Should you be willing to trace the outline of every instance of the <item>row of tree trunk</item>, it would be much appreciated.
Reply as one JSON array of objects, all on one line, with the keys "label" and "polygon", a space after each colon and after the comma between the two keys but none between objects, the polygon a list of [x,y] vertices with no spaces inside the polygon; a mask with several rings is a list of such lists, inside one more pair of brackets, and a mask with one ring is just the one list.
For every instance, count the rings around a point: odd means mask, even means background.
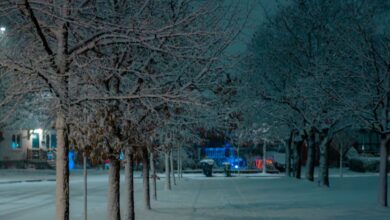
[{"label": "row of tree trunk", "polygon": [[[290,134],[286,149],[286,175],[301,179],[302,155],[303,144],[307,146],[306,177],[309,181],[314,181],[314,171],[316,155],[319,155],[319,169],[318,184],[321,186],[328,187],[330,186],[329,177],[329,150],[332,139],[332,134],[328,130],[324,130],[319,133],[319,140],[317,141],[314,129],[309,132],[309,135],[301,135],[300,139],[296,138],[297,132],[293,130]],[[379,186],[378,195],[380,205],[386,207],[388,206],[388,162],[390,134],[386,133],[381,135],[380,152],[379,181]],[[340,155],[340,178],[342,175],[342,155]],[[295,140],[299,139],[299,141]]]},{"label": "row of tree trunk", "polygon": [[286,151],[286,176],[293,176],[298,179],[302,178],[301,177],[302,161],[302,152],[305,146],[307,150],[306,171],[306,179],[313,182],[314,178],[316,155],[320,154],[319,155],[320,166],[319,167],[320,170],[319,175],[319,185],[329,187],[329,172],[328,153],[331,141],[331,137],[327,130],[323,130],[319,135],[319,141],[316,140],[316,132],[313,128],[308,134],[303,132],[302,132],[301,136],[296,130],[291,131],[289,139],[287,144]]},{"label": "row of tree trunk", "polygon": [[[156,173],[155,162],[155,153],[151,152],[149,155],[148,149],[145,148],[141,150],[142,156],[142,160],[143,166],[142,170],[143,178],[143,190],[144,200],[143,198],[144,205],[143,207],[147,210],[151,210],[151,193],[153,199],[157,201],[157,181],[158,177]],[[115,157],[111,157],[110,160],[109,176],[108,195],[108,204],[107,208],[108,214],[108,219],[113,220],[121,220],[120,209],[120,160]],[[135,220],[134,191],[134,152],[131,148],[125,150],[125,211],[124,220]],[[166,176],[165,181],[165,190],[172,190],[172,180],[176,186],[176,179],[173,170],[174,170],[173,155],[172,150],[165,152],[165,172]],[[181,166],[178,159],[178,174]],[[87,219],[86,210],[84,210],[85,214],[85,220]],[[85,195],[85,209],[86,207],[86,194]],[[150,176],[152,180],[152,184],[150,182]],[[149,186],[152,185],[152,191]],[[84,192],[86,193],[86,187]],[[85,183],[86,185],[86,178]]]}]

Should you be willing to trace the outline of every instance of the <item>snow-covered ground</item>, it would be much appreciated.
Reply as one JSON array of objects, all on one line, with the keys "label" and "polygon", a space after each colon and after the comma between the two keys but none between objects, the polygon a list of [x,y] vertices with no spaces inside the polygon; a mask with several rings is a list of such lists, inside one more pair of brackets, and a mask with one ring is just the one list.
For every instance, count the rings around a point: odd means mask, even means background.
[{"label": "snow-covered ground", "polygon": [[15,183],[27,181],[51,181],[51,180],[55,181],[55,170],[50,170],[20,169],[0,169],[0,184],[9,183]]},{"label": "snow-covered ground", "polygon": [[[228,178],[218,175],[209,179],[198,174],[189,174],[174,187],[173,191],[169,192],[163,190],[163,177],[158,183],[158,202],[152,201],[153,211],[143,211],[142,206],[142,189],[141,178],[136,178],[136,187],[135,194],[137,203],[136,212],[137,219],[148,220],[156,219],[163,220],[217,220],[221,219],[234,220],[257,220],[270,219],[274,220],[323,219],[357,220],[376,219],[390,219],[390,208],[381,208],[376,205],[378,178],[373,175],[346,173],[347,178],[338,178],[335,172],[335,177],[331,178],[331,188],[327,189],[318,187],[316,183],[290,178],[286,178],[281,175],[244,175]],[[5,183],[0,184],[0,220],[17,220],[54,219],[55,208],[55,182],[51,181],[37,182]],[[88,213],[91,220],[106,220],[107,176],[104,172],[91,172],[89,183]],[[71,176],[71,219],[77,220],[82,219],[82,177],[80,172],[74,172]]]}]

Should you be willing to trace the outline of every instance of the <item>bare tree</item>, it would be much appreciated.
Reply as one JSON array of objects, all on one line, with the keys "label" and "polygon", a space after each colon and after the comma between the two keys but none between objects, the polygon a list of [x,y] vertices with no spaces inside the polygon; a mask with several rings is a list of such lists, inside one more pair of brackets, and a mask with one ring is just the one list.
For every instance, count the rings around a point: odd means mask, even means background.
[{"label": "bare tree", "polygon": [[[346,55],[353,53],[346,39],[353,40],[354,36],[348,28],[355,20],[355,15],[348,11],[352,3],[341,2],[337,5],[333,2],[312,0],[313,1],[295,1],[291,4],[282,8],[275,16],[269,18],[266,24],[260,27],[253,39],[249,61],[250,66],[255,74],[250,79],[250,83],[257,83],[252,87],[257,89],[253,97],[268,102],[270,114],[292,130],[297,130],[299,135],[295,149],[295,154],[298,162],[295,170],[296,177],[300,178],[300,150],[303,146],[307,146],[308,152],[307,171],[306,175],[308,180],[314,181],[314,173],[315,137],[321,133],[320,146],[321,164],[322,174],[327,175],[327,153],[331,139],[336,132],[349,125],[351,118],[349,113],[355,109],[356,104],[351,102],[352,93],[349,85],[354,84],[357,80],[349,74],[353,68],[354,58]],[[328,186],[327,176],[322,178],[326,183],[322,184]]]},{"label": "bare tree", "polygon": [[[115,101],[146,99],[142,106],[150,106],[149,102],[196,102],[189,96],[182,96],[183,92],[190,89],[199,83],[203,83],[211,72],[216,59],[230,43],[240,29],[235,24],[241,23],[240,19],[231,19],[241,13],[231,14],[237,4],[226,5],[219,2],[204,2],[193,7],[192,1],[155,2],[151,1],[108,1],[103,3],[94,1],[57,1],[51,2],[10,0],[2,3],[0,17],[8,21],[12,34],[13,50],[8,50],[1,57],[0,65],[20,75],[25,82],[34,78],[34,85],[40,84],[44,86],[39,92],[47,92],[51,95],[53,106],[52,110],[56,123],[58,145],[57,152],[57,206],[56,219],[69,219],[69,172],[67,166],[69,122],[72,117],[70,109],[81,104],[95,102],[101,103],[109,101],[112,108],[117,108]],[[115,136],[105,137],[104,147],[109,150],[111,163],[110,174],[112,192],[117,191],[118,163],[116,152],[123,146],[123,141],[112,140]],[[117,195],[110,203],[112,219],[120,219]],[[124,117],[117,112],[105,109],[105,120],[112,120],[112,114],[118,114],[116,121]],[[157,62],[159,66],[160,74],[151,74],[149,67]],[[108,85],[107,89],[101,90],[101,84]],[[184,62],[188,63],[180,67],[177,65]],[[124,48],[118,52],[113,52],[118,48]],[[102,76],[108,76],[102,83]],[[111,131],[106,130],[104,133],[108,135]],[[171,59],[175,62],[164,62]],[[123,84],[126,89],[121,91]]]},{"label": "bare tree", "polygon": [[335,145],[335,146],[339,153],[339,166],[340,171],[339,173],[341,179],[343,176],[343,171],[344,167],[343,167],[345,155],[352,146],[352,145],[354,138],[357,134],[357,133],[350,130],[345,130],[335,135],[332,141],[332,144]]}]

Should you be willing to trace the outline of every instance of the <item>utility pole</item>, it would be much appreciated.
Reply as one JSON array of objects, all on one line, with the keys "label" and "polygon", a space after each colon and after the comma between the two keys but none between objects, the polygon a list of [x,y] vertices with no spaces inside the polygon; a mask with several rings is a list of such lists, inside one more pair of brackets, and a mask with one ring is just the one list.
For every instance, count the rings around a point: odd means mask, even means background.
[{"label": "utility pole", "polygon": [[239,165],[240,157],[239,150],[240,152],[240,147],[238,146],[237,154],[238,168],[238,174],[240,177],[240,166]]},{"label": "utility pole", "polygon": [[84,220],[87,220],[87,165],[86,167],[87,159],[86,153],[84,150],[83,155],[83,167],[84,183]]},{"label": "utility pole", "polygon": [[265,174],[266,174],[266,142],[264,139],[263,146],[263,168],[262,173]]}]

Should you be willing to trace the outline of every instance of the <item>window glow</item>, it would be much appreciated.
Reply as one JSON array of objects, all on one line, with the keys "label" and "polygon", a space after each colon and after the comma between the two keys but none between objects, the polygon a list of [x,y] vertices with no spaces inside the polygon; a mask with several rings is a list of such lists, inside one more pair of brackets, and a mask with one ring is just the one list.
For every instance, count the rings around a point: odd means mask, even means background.
[{"label": "window glow", "polygon": [[17,149],[21,148],[21,135],[19,134],[17,135],[12,135],[11,145],[12,149]]},{"label": "window glow", "polygon": [[38,136],[42,136],[43,130],[39,128],[40,129],[37,129],[33,130],[33,133],[36,133],[40,135]]},{"label": "window glow", "polygon": [[40,137],[39,133],[35,133],[35,132],[31,134],[32,138],[32,148],[39,148],[40,146]]}]

